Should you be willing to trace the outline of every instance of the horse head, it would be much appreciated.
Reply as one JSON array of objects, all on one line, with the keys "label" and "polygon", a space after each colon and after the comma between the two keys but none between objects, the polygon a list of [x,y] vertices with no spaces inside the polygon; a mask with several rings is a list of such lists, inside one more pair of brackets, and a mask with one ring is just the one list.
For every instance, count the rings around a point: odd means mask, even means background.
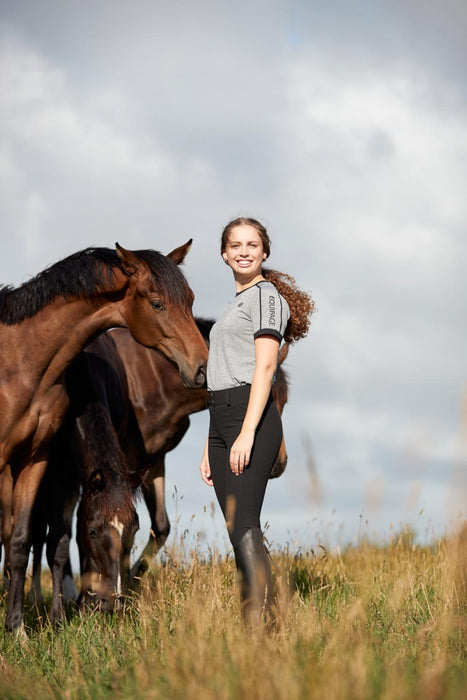
[{"label": "horse head", "polygon": [[191,239],[165,256],[153,250],[129,251],[116,244],[117,251],[123,272],[128,279],[128,289],[118,307],[125,325],[137,341],[146,346],[154,348],[178,366],[183,383],[189,388],[204,387],[206,380],[207,347],[193,319],[192,308],[194,295],[178,266],[182,263],[191,245]]},{"label": "horse head", "polygon": [[125,546],[125,542],[133,542],[135,534],[139,526],[138,516],[132,502],[132,494],[128,483],[115,484],[113,488],[119,499],[126,499],[121,508],[109,505],[109,485],[102,470],[97,469],[89,477],[84,487],[77,517],[77,539],[80,553],[81,575],[81,592],[80,601],[82,607],[93,607],[109,612],[113,611],[122,593],[121,571],[128,568],[128,562],[123,560],[130,555]]}]

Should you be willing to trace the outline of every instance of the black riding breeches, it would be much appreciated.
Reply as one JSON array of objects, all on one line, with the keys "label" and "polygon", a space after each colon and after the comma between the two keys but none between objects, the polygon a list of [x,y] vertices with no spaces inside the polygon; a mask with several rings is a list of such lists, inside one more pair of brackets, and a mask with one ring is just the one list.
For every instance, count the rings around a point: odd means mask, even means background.
[{"label": "black riding breeches", "polygon": [[226,390],[209,392],[208,401],[210,416],[209,443],[209,464],[217,498],[225,518],[231,542],[235,549],[245,532],[252,528],[260,528],[260,515],[267,483],[272,468],[278,455],[282,439],[282,424],[277,408],[270,394],[261,419],[256,431],[254,443],[249,463],[242,474],[236,475],[231,471],[229,463],[230,449],[240,432],[247,408],[251,385],[245,385]]}]

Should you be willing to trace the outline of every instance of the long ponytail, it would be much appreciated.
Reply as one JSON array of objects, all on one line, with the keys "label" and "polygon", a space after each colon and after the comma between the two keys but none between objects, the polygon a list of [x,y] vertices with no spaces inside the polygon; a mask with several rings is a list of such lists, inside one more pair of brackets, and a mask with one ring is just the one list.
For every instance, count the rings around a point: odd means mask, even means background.
[{"label": "long ponytail", "polygon": [[311,297],[308,293],[297,288],[295,279],[287,274],[273,269],[268,269],[263,267],[262,272],[265,279],[273,284],[281,295],[288,303],[290,310],[290,318],[284,334],[284,340],[289,343],[294,343],[307,335],[311,320],[311,316],[315,309],[315,304]]}]

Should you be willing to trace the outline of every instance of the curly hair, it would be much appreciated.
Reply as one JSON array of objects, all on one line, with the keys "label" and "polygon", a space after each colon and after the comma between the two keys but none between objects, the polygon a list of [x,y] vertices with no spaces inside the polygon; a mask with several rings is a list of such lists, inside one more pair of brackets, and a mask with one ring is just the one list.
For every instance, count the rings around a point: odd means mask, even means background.
[{"label": "curly hair", "polygon": [[271,269],[263,268],[263,275],[265,279],[273,284],[281,295],[288,303],[290,311],[290,317],[284,335],[285,342],[294,343],[307,335],[309,328],[312,314],[315,310],[315,304],[310,295],[305,291],[298,289],[294,278],[285,273]]},{"label": "curly hair", "polygon": [[[284,342],[293,343],[306,336],[311,322],[310,318],[315,309],[315,304],[309,294],[297,288],[295,279],[285,273],[263,267],[262,272],[265,279],[273,284],[289,305],[291,315],[284,334]],[[271,242],[266,229],[260,222],[255,219],[247,217],[242,217],[233,220],[226,225],[222,233],[221,242],[221,253],[225,251],[231,231],[235,226],[248,225],[256,229],[261,239],[266,257],[269,257]]]}]

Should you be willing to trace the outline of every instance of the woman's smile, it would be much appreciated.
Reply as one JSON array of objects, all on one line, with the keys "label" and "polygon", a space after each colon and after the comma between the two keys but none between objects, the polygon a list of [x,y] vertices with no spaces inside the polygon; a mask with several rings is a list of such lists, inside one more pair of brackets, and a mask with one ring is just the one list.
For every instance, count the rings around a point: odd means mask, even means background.
[{"label": "woman's smile", "polygon": [[252,284],[257,277],[262,277],[261,267],[266,256],[264,252],[262,240],[258,232],[254,227],[247,224],[243,224],[232,228],[223,255],[225,261],[231,268],[234,273],[238,287],[243,288]]}]

